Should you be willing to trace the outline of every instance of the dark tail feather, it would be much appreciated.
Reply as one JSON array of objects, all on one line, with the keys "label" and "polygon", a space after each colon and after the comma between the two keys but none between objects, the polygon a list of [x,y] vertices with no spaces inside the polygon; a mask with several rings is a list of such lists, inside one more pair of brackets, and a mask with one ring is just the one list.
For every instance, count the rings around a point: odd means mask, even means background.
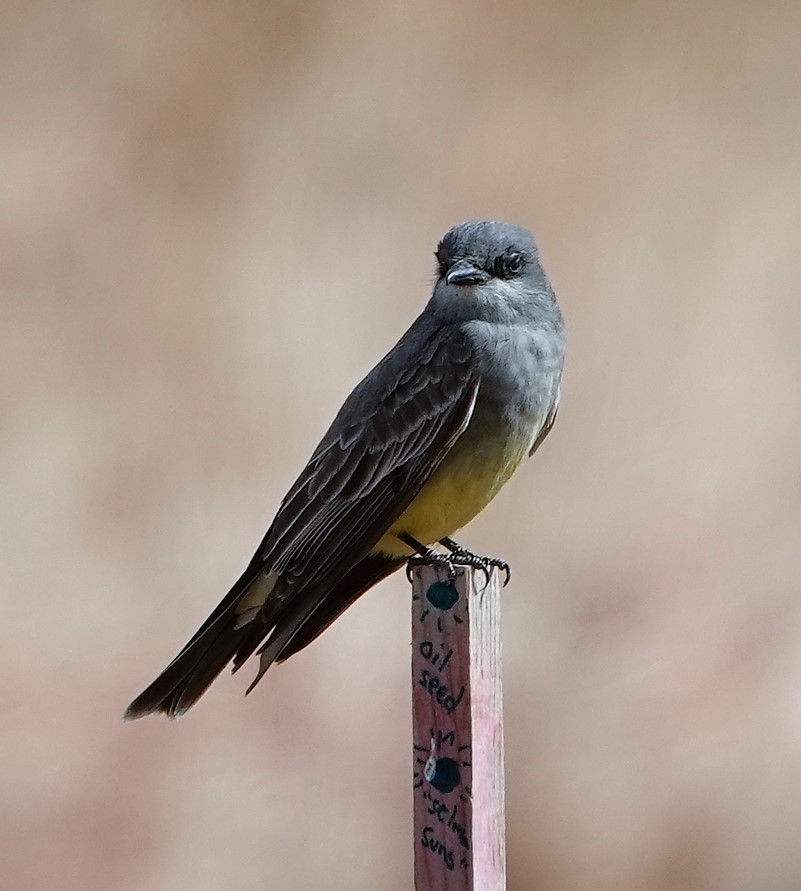
[{"label": "dark tail feather", "polygon": [[255,685],[273,661],[282,662],[312,642],[364,592],[399,567],[405,559],[369,554],[351,569],[327,592],[313,589],[297,593],[272,615],[262,613],[256,618],[238,628],[235,608],[259,577],[258,571],[249,568],[179,654],[152,684],[131,703],[124,716],[129,720],[160,712],[172,718],[180,716],[193,706],[223,669],[232,661],[236,671],[269,634],[269,640],[263,649],[259,673],[248,691]]},{"label": "dark tail feather", "polygon": [[304,648],[312,642],[367,590],[396,570],[406,561],[403,557],[389,557],[379,554],[370,554],[353,567],[329,592],[318,606],[300,627],[276,656],[276,661],[281,663]]},{"label": "dark tail feather", "polygon": [[133,720],[159,711],[172,718],[178,717],[186,712],[200,697],[231,660],[243,637],[246,629],[235,630],[229,625],[220,629],[220,633],[213,640],[197,642],[178,656],[157,679],[142,692],[129,706],[125,713],[125,720]]},{"label": "dark tail feather", "polygon": [[[246,692],[250,693],[273,663],[284,661],[316,639],[328,626],[364,592],[396,569],[404,562],[404,558],[393,558],[380,555],[367,555],[331,587],[319,585],[297,594],[276,617],[268,640],[258,651],[260,658],[259,670]],[[234,659],[234,671],[238,670],[265,637],[250,635],[241,645]]]},{"label": "dark tail feather", "polygon": [[[259,577],[258,571],[249,566],[246,571],[178,655],[159,676],[129,705],[124,717],[129,720],[160,712],[174,718],[184,713],[196,702],[211,683],[232,659],[243,642],[253,630],[252,624],[236,628],[237,617],[233,609]],[[260,621],[261,639],[269,632],[270,626]]]}]

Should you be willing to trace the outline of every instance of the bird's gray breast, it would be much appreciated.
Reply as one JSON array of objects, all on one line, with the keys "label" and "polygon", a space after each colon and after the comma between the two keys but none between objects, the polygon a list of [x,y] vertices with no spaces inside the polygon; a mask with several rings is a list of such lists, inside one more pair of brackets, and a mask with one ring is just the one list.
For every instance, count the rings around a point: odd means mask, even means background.
[{"label": "bird's gray breast", "polygon": [[470,427],[477,433],[489,427],[516,440],[524,439],[533,442],[558,397],[564,351],[561,333],[546,327],[539,327],[529,324],[505,324],[481,322],[470,322],[467,327],[474,344],[481,382]]}]

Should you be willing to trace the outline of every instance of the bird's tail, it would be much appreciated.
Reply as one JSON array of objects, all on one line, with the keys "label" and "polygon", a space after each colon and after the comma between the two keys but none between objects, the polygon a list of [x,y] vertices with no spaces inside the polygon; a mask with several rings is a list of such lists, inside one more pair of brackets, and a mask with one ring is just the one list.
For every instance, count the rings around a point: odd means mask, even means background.
[{"label": "bird's tail", "polygon": [[[245,623],[240,620],[241,606],[251,591],[255,591],[264,578],[255,567],[250,566],[167,668],[131,703],[125,713],[125,719],[129,720],[160,712],[172,717],[177,717],[186,712],[200,697],[217,676],[235,656],[238,649],[255,630],[253,621]],[[256,619],[262,633],[266,635],[271,628]],[[261,603],[266,604],[266,593]]]},{"label": "bird's tail", "polygon": [[[217,676],[232,660],[236,671],[267,637],[267,642],[261,651],[261,666],[254,685],[274,661],[283,661],[309,644],[364,592],[399,567],[404,559],[369,554],[329,588],[293,592],[293,596],[285,599],[270,596],[277,581],[274,575],[264,575],[255,567],[250,566],[198,631],[169,665],[128,707],[124,718],[131,720],[153,713],[163,713],[170,717],[178,717],[194,705]],[[254,605],[248,609],[247,603],[252,600]]]}]

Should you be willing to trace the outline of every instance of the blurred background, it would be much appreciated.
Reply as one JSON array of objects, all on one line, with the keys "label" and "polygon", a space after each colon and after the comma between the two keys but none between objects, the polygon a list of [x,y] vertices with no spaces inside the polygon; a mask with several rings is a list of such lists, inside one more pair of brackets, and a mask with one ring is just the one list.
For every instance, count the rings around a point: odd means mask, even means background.
[{"label": "blurred background", "polygon": [[515,575],[503,598],[510,889],[545,891],[796,891],[801,885],[801,411],[801,300],[801,5],[789,2],[300,3],[197,0],[3,3],[0,13],[0,561],[0,859],[4,889],[171,891],[175,889],[408,889],[412,877],[408,586],[397,576],[370,593],[311,648],[275,671],[245,700],[246,673],[222,677],[188,718],[121,723],[123,708],[181,647],[247,562],[283,495],[352,386],[395,341],[430,294],[435,242],[450,225],[468,218],[505,218],[533,228],[568,322],[570,349],[559,422],[542,450],[461,539],[479,550],[508,557]]}]

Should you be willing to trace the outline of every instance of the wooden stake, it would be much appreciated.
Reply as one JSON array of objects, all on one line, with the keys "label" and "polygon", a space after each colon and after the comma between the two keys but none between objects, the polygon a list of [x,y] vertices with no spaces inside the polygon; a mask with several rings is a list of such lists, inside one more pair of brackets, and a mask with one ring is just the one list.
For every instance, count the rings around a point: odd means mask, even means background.
[{"label": "wooden stake", "polygon": [[503,891],[505,887],[505,830],[500,616],[500,573],[493,569],[488,582],[482,570],[457,568],[457,577],[451,580],[444,568],[422,564],[413,571],[412,645],[415,891]]}]

